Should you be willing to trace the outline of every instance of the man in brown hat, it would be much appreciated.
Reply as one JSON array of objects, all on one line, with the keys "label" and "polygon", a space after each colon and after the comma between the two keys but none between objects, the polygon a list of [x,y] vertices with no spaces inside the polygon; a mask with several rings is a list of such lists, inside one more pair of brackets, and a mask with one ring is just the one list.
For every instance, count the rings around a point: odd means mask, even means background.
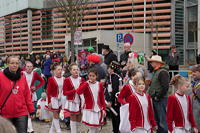
[{"label": "man in brown hat", "polygon": [[151,82],[150,88],[149,88],[148,92],[150,95],[153,101],[153,104],[156,121],[158,126],[158,130],[157,133],[166,133],[168,132],[166,118],[166,113],[167,97],[167,93],[169,88],[170,76],[169,78],[168,68],[166,68],[165,64],[162,60],[161,56],[157,55],[154,55],[148,60],[154,69],[153,72],[154,72],[153,75]]}]

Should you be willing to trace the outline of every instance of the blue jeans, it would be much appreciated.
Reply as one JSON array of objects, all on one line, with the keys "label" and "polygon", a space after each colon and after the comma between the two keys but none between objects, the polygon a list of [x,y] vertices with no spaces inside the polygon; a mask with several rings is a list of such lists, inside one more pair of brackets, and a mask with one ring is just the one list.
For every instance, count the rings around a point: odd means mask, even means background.
[{"label": "blue jeans", "polygon": [[168,133],[168,128],[166,118],[166,110],[167,102],[167,98],[163,98],[161,99],[157,101],[158,100],[153,100],[153,104],[155,119],[158,126],[158,128],[157,133]]}]

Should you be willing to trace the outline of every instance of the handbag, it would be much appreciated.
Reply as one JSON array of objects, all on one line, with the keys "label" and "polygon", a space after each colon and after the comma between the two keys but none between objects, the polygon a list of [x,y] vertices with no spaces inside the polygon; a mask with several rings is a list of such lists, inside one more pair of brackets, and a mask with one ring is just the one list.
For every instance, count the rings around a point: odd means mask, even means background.
[{"label": "handbag", "polygon": [[12,91],[14,88],[16,84],[16,82],[15,80],[11,90],[10,91],[8,95],[3,103],[0,107],[0,116],[2,114],[2,110],[6,103],[12,92]]},{"label": "handbag", "polygon": [[131,128],[129,120],[129,104],[124,104],[126,105],[122,105],[120,108],[120,122],[119,129],[121,133],[132,133],[131,130]]}]

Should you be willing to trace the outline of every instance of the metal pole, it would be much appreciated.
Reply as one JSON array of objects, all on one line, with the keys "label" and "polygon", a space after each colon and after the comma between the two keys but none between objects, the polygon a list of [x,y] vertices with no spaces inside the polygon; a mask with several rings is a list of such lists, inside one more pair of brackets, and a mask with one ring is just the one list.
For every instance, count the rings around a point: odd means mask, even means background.
[{"label": "metal pole", "polygon": [[144,53],[146,53],[146,0],[144,0]]}]

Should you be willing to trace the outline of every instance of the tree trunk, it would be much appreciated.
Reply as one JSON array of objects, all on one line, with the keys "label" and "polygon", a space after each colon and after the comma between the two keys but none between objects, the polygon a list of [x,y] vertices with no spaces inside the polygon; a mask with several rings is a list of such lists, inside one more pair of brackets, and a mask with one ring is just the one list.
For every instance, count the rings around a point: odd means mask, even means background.
[{"label": "tree trunk", "polygon": [[75,31],[73,30],[71,30],[71,63],[74,62],[75,62],[75,50],[74,41],[74,37]]}]

